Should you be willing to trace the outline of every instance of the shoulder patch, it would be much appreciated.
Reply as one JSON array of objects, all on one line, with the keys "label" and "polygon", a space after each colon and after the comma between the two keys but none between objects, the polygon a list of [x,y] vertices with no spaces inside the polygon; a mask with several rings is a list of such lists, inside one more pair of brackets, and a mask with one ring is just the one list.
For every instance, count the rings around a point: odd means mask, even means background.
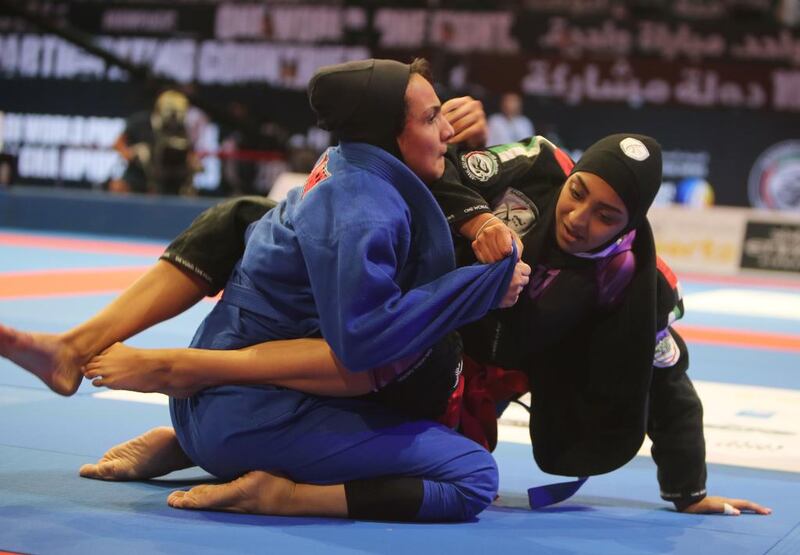
[{"label": "shoulder patch", "polygon": [[460,156],[461,166],[471,180],[482,182],[486,182],[498,173],[499,164],[496,155],[488,151],[473,151]]},{"label": "shoulder patch", "polygon": [[492,205],[493,214],[501,220],[521,237],[528,233],[536,224],[539,217],[539,211],[537,206],[524,194],[516,189],[508,188],[500,199]]},{"label": "shoulder patch", "polygon": [[332,175],[328,169],[328,160],[329,162],[328,152],[326,151],[310,173],[305,183],[302,195],[303,197],[312,189],[317,185]]}]

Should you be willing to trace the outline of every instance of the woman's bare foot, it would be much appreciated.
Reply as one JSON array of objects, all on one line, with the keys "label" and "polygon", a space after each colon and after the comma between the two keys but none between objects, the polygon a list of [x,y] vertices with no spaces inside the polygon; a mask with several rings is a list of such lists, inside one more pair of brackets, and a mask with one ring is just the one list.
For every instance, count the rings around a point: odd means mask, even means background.
[{"label": "woman's bare foot", "polygon": [[151,430],[142,435],[111,448],[103,456],[96,464],[84,464],[79,471],[80,476],[94,479],[123,481],[148,479],[164,475],[176,470],[187,468],[194,465],[179,445],[174,429],[167,427],[159,427]]},{"label": "woman's bare foot", "polygon": [[176,491],[169,495],[168,504],[175,508],[225,511],[243,513],[288,516],[316,516],[345,518],[349,515],[344,484],[322,485],[296,483],[285,477],[262,471],[252,471],[226,484],[197,486],[188,491]]},{"label": "woman's bare foot", "polygon": [[290,507],[293,494],[297,485],[289,479],[262,471],[252,471],[228,483],[216,485],[203,485],[197,486],[188,491],[175,491],[168,496],[168,504],[174,508],[189,509],[212,510],[253,514],[286,515]]},{"label": "woman's bare foot", "polygon": [[4,326],[0,326],[0,356],[4,357],[38,377],[52,390],[60,395],[69,396],[76,392],[82,379],[81,366],[89,360],[90,356],[82,355],[65,334],[52,334],[23,332]]}]

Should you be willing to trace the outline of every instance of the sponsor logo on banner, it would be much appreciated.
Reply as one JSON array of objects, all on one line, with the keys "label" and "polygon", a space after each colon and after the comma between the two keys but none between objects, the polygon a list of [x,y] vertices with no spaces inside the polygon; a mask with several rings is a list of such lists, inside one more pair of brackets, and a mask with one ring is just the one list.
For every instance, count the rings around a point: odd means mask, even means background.
[{"label": "sponsor logo on banner", "polygon": [[741,268],[747,268],[765,270],[800,272],[800,221],[796,223],[758,222],[748,221],[747,223],[741,259]]},{"label": "sponsor logo on banner", "polygon": [[753,207],[786,210],[800,210],[800,141],[792,140],[775,144],[762,153],[756,161],[750,173],[748,181],[748,191],[750,203]]},{"label": "sponsor logo on banner", "polygon": [[649,211],[648,218],[653,229],[658,254],[663,257],[670,267],[677,272],[694,272],[733,275],[738,273],[747,211],[743,209],[719,208],[705,210],[676,207],[657,207]]}]

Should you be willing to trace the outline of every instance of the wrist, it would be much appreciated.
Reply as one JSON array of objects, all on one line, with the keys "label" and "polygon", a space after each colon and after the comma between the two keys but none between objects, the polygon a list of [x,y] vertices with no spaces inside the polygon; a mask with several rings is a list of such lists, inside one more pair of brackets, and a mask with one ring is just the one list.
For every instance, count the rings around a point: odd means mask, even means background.
[{"label": "wrist", "polygon": [[492,220],[500,221],[494,214],[486,212],[488,213],[482,213],[466,221],[459,229],[459,234],[472,241],[476,239],[480,231],[485,228],[482,226],[488,226]]}]

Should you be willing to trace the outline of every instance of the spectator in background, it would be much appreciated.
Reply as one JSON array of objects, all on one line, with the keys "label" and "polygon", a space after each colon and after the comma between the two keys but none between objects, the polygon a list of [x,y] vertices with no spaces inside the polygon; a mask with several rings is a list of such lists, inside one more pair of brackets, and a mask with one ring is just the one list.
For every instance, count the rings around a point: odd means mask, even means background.
[{"label": "spectator in background", "polygon": [[256,194],[267,194],[276,178],[287,169],[286,155],[288,136],[286,130],[276,123],[267,120],[261,121],[254,115],[248,104],[234,100],[228,107],[229,122],[221,131],[221,147],[223,161],[222,170],[223,186],[226,193],[233,196]]},{"label": "spectator in background", "polygon": [[189,104],[187,97],[178,91],[169,90],[162,93],[157,99],[152,112],[142,112],[134,114],[127,120],[125,129],[114,143],[114,148],[129,163],[121,178],[113,180],[109,183],[109,190],[118,193],[127,193],[192,194],[192,178],[199,165],[193,153],[193,145],[188,133],[186,120]]},{"label": "spectator in background", "polygon": [[504,93],[501,99],[500,112],[488,117],[488,145],[495,145],[511,143],[534,135],[534,127],[530,119],[522,113],[522,99],[520,95],[512,92]]}]

